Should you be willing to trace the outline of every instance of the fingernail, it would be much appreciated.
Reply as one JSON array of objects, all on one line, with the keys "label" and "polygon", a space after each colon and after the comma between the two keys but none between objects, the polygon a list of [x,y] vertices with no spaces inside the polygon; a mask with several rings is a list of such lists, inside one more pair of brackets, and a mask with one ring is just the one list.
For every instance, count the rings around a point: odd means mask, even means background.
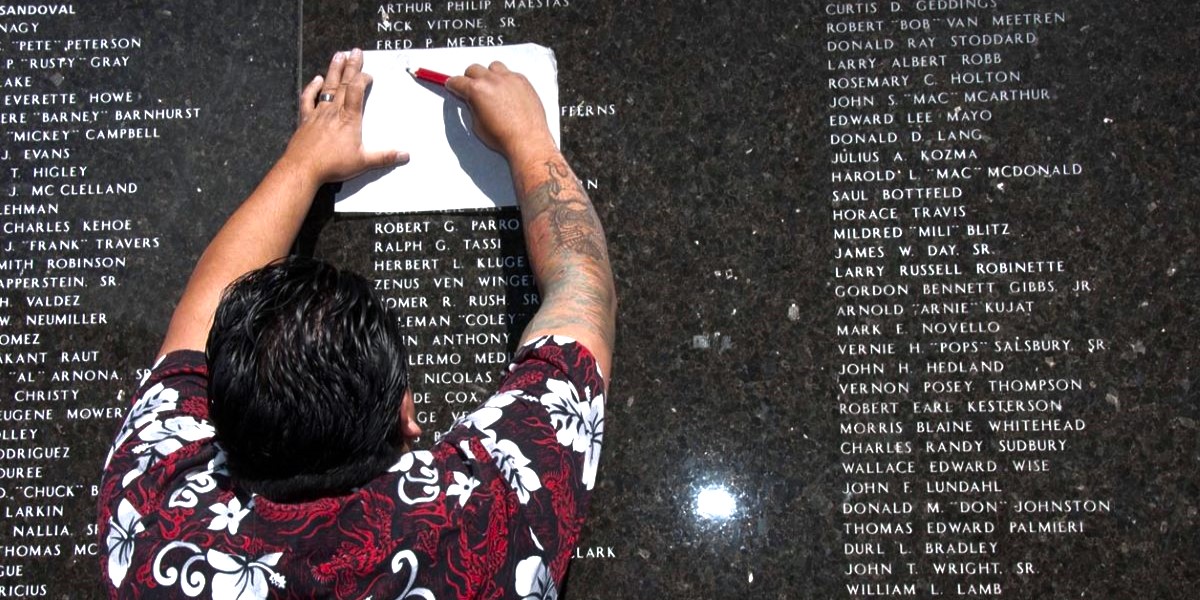
[{"label": "fingernail", "polygon": [[346,56],[346,52],[338,52],[334,55],[333,60],[336,61],[340,61],[345,60]]}]

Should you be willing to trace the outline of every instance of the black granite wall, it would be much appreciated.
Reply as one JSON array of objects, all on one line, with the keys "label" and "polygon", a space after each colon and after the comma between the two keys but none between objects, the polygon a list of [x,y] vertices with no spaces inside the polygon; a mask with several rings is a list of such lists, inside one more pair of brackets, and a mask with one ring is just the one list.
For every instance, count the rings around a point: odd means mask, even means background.
[{"label": "black granite wall", "polygon": [[[623,3],[573,0],[484,0],[461,2],[30,2],[1,6],[0,295],[0,596],[97,597],[91,487],[139,371],[149,363],[188,271],[206,240],[279,151],[292,124],[296,83],[318,73],[333,50],[539,43],[558,56],[563,149],[589,190],[608,231],[622,303],[605,453],[586,537],[567,581],[566,598],[1190,597],[1198,572],[1196,335],[1197,125],[1195,59],[1200,23],[1195,5],[983,0]],[[423,426],[435,432],[482,401],[536,304],[513,210],[402,216],[315,217],[302,248],[368,274],[406,316]]]},{"label": "black granite wall", "polygon": [[97,476],[141,370],[149,367],[192,263],[229,211],[246,195],[284,143],[294,121],[299,7],[275,3],[101,1],[97,2],[19,2],[0,5],[0,122],[3,128],[0,165],[0,411],[0,597],[99,597],[97,543],[93,522]]}]

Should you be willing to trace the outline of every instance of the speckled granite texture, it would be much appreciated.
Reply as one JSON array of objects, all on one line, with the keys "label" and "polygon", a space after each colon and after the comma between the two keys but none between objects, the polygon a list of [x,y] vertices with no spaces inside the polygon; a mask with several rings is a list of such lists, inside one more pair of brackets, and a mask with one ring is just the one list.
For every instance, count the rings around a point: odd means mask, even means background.
[{"label": "speckled granite texture", "polygon": [[[249,193],[286,141],[294,124],[299,6],[288,3],[103,1],[57,3],[7,2],[0,8],[3,99],[2,181],[0,262],[3,366],[0,370],[0,474],[0,595],[8,597],[100,598],[99,565],[93,487],[141,372],[152,364],[173,307],[200,252],[231,210]],[[12,359],[33,353],[34,361],[15,364]],[[39,448],[36,458],[19,456]]]},{"label": "speckled granite texture", "polygon": [[[564,150],[582,178],[599,181],[591,194],[609,233],[622,304],[606,452],[588,534],[568,580],[567,598],[849,598],[882,595],[1002,595],[1008,598],[1186,598],[1200,575],[1193,549],[1200,544],[1197,528],[1196,251],[1198,204],[1194,55],[1197,9],[1183,2],[1154,7],[1023,1],[963,10],[925,10],[904,1],[903,17],[932,20],[933,48],[909,48],[889,3],[674,2],[637,5],[603,2],[544,3],[528,10],[491,3],[408,5],[381,12],[374,3],[305,2],[304,65],[312,72],[333,48],[411,42],[443,46],[464,35],[543,43],[558,53],[562,106],[612,106],[611,114],[563,118]],[[1005,88],[1048,88],[1052,102],[966,106],[992,109],[993,120],[978,126],[982,139],[937,145],[900,142],[898,150],[974,148],[978,165],[1078,163],[1086,169],[1080,177],[1034,181],[977,178],[962,184],[963,202],[898,203],[904,212],[914,205],[969,205],[963,224],[1008,224],[1013,235],[962,239],[960,249],[983,240],[1005,261],[1062,260],[1066,271],[1053,277],[993,278],[1003,283],[1056,279],[1058,294],[1022,296],[1003,290],[978,301],[1033,302],[1030,313],[1000,315],[1002,334],[884,337],[901,341],[1071,339],[1071,351],[1002,356],[1011,378],[1069,377],[1084,389],[1054,396],[1067,407],[1048,417],[1084,420],[1081,434],[921,436],[906,402],[900,436],[843,435],[841,424],[897,420],[841,417],[838,372],[848,362],[838,344],[865,341],[839,335],[837,279],[831,191],[856,187],[831,184],[831,113],[829,83],[831,58],[961,56],[946,17],[979,17],[977,29],[1038,34],[1038,43],[976,47],[972,52],[1000,54],[1002,65],[936,68],[915,73],[1021,71],[1025,80]],[[989,448],[976,454],[916,453],[917,475],[855,478],[844,473],[843,441],[956,441],[980,439]],[[1083,518],[1082,534],[1010,533],[1018,500],[1101,499],[1112,511]],[[956,480],[995,482],[1002,491],[943,495],[923,492],[928,481],[956,479],[928,473],[934,459],[997,461],[1001,475],[969,474]],[[912,517],[846,518],[849,484],[890,482],[890,491],[867,499],[878,504],[918,502]],[[999,439],[1068,440],[1063,450],[1009,454],[999,451]],[[830,53],[829,39],[895,40],[892,52]],[[728,492],[736,506],[729,518],[708,516],[697,500],[713,489]],[[855,535],[847,523],[910,523],[912,534]],[[957,522],[993,523],[995,533],[944,536],[925,530]],[[831,35],[827,23],[879,20],[883,31],[849,36]],[[932,553],[925,543],[997,544],[964,556]],[[957,514],[957,500],[1000,501],[999,514]],[[994,25],[993,15],[1065,13],[1066,23],[1041,26],[1025,15]],[[435,30],[434,19],[482,18],[464,34]],[[886,322],[919,331],[921,323],[964,320],[920,317],[908,303],[906,316]],[[1046,474],[1014,473],[1013,459],[1048,459]],[[960,415],[970,401],[1025,396],[981,393],[952,396]],[[849,544],[876,544],[883,558],[849,556]],[[912,365],[972,358],[926,351]],[[893,575],[850,576],[848,570],[888,564]],[[895,257],[878,283],[925,282],[898,276]],[[1050,523],[1078,520],[1078,515],[1059,512],[1024,519]],[[950,576],[933,572],[951,563],[983,574]],[[976,433],[991,419],[1047,415],[971,415]],[[948,514],[928,516],[922,502],[942,500]],[[407,21],[412,31],[380,31],[385,20]],[[857,76],[906,72],[878,65]],[[1093,293],[1072,292],[1078,280],[1089,280]],[[1087,351],[1088,340],[1105,340],[1107,350]],[[913,106],[891,109],[901,124]],[[517,28],[502,27],[502,16],[514,16]],[[922,494],[897,493],[906,482]],[[881,128],[907,134],[909,125]]]},{"label": "speckled granite texture", "polygon": [[[1012,235],[952,236],[964,254],[941,262],[927,255],[928,240],[913,239],[923,263],[956,262],[974,269],[971,243],[988,242],[1000,261],[1063,261],[1064,272],[1044,277],[994,276],[1002,288],[973,302],[1033,302],[1031,311],[989,317],[976,305],[968,317],[922,317],[908,298],[901,316],[860,320],[839,317],[838,268],[858,264],[887,267],[877,284],[953,282],[902,276],[892,240],[877,261],[847,262],[835,257],[847,244],[834,240],[833,191],[881,188],[832,181],[830,114],[893,112],[897,125],[853,130],[909,132],[910,100],[868,111],[831,109],[830,81],[830,39],[895,40],[897,49],[844,54],[855,57],[961,56],[948,20],[934,21],[930,31],[901,31],[889,3],[524,1],[511,3],[312,1],[257,10],[207,3],[172,6],[174,20],[115,1],[92,19],[130,30],[144,21],[147,69],[125,86],[188,99],[209,110],[209,119],[150,152],[89,155],[96,168],[149,172],[138,209],[173,246],[129,267],[123,288],[136,297],[107,298],[115,325],[104,333],[125,370],[149,354],[201,242],[287,139],[295,82],[317,74],[335,48],[537,42],[557,52],[561,93],[563,149],[589,190],[607,230],[622,303],[603,460],[585,538],[562,596],[569,599],[854,598],[883,596],[1045,598],[1191,598],[1200,576],[1197,313],[1200,200],[1196,55],[1200,16],[1193,3],[973,2],[984,8],[923,10],[903,1],[905,19],[980,16],[979,29],[1037,33],[1038,43],[976,47],[972,52],[1001,54],[1000,65],[933,68],[932,73],[1019,71],[1023,79],[1006,87],[1050,89],[1051,102],[960,104],[993,110],[989,122],[942,129],[980,129],[979,139],[936,145],[903,140],[884,149],[914,156],[922,149],[974,149],[976,165],[1080,164],[1082,175],[1053,179],[981,177],[961,182],[962,202],[894,202],[905,213],[914,206],[968,206],[959,224],[1007,224]],[[861,360],[919,370],[900,416],[846,418],[844,384],[873,380],[838,375],[850,363],[842,344],[891,341],[905,359]],[[449,223],[459,232],[516,216],[511,212],[334,219],[305,241],[311,251],[373,274],[379,223]],[[913,442],[917,474],[854,477],[842,465],[869,460],[842,452],[843,442]],[[906,354],[909,342],[1014,340],[1073,340],[1070,350],[973,356],[956,352]],[[1003,360],[1006,376],[939,377],[976,382],[974,391],[947,395],[920,393],[927,362]],[[955,420],[913,415],[911,401],[945,400],[976,428],[971,435],[919,433],[916,423]],[[1024,418],[1083,419],[1083,432],[1006,434],[983,431],[990,420]],[[986,379],[1077,379],[1082,389],[1042,395],[981,392]],[[968,402],[1013,398],[1061,400],[1064,408],[1051,414],[967,414]],[[1014,508],[1019,500],[1103,500],[1110,509],[1082,515],[1060,511],[1025,517]],[[922,323],[1000,322],[1000,333],[920,335]],[[933,475],[932,460],[996,462],[999,474]],[[909,516],[847,517],[843,507],[860,499],[879,506],[915,503]],[[449,249],[445,260],[520,255],[518,231],[505,231],[494,255]],[[1000,440],[1065,440],[1064,449],[1030,453],[1002,453]],[[996,482],[1000,489],[951,494],[927,491],[930,481]],[[993,15],[1065,13],[1065,23],[992,25]],[[1023,521],[1083,524],[1079,533],[1023,533],[1009,528]],[[533,307],[515,306],[523,291],[505,290],[514,321],[483,330],[515,334]],[[898,434],[843,434],[843,425],[904,421]],[[828,23],[884,20],[882,32],[831,34]],[[934,455],[925,443],[980,440],[985,450]],[[1055,280],[1056,294],[1013,295],[1008,283]],[[957,534],[930,532],[947,523],[993,523],[995,532]],[[910,523],[912,532],[852,533],[848,524]],[[838,324],[884,324],[877,339],[839,333]],[[998,573],[945,575],[935,565],[992,565]],[[920,75],[881,63],[855,71],[854,76]],[[959,514],[956,501],[1000,502],[996,512]],[[1046,472],[1016,473],[1013,459],[1047,459]],[[93,559],[68,560],[72,580],[87,581]],[[963,555],[937,553],[925,544],[963,544],[977,551]],[[436,402],[428,407],[439,424],[462,406]],[[866,482],[890,486],[861,498],[848,487]],[[427,235],[426,246],[483,234]],[[931,48],[904,48],[909,38],[937,36]],[[853,569],[883,564],[894,573],[849,575]],[[432,384],[434,394],[488,387]],[[461,307],[474,290],[445,292]],[[38,571],[34,578],[58,579],[56,566]],[[60,597],[87,596],[54,583]],[[942,502],[944,514],[929,514],[929,500]],[[100,444],[78,453],[103,456]],[[100,78],[72,85],[108,86]],[[954,105],[928,108],[943,116]]]}]

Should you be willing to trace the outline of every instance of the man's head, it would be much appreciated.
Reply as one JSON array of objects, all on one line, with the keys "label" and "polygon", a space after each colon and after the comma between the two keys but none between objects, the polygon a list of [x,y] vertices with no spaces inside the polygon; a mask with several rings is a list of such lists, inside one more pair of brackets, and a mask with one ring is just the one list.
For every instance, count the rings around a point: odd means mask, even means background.
[{"label": "man's head", "polygon": [[210,415],[234,478],[245,488],[277,501],[298,501],[347,491],[381,473],[397,459],[402,445],[401,408],[408,387],[405,350],[396,320],[374,295],[367,280],[316,260],[291,257],[245,275],[228,287],[216,312],[206,348],[210,375]]}]

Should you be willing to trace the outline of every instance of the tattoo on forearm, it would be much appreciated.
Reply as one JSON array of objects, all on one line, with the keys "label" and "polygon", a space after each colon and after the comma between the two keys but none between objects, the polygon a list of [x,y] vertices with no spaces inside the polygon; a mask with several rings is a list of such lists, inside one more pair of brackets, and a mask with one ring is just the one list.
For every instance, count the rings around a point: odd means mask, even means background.
[{"label": "tattoo on forearm", "polygon": [[577,252],[596,260],[607,260],[607,253],[601,227],[593,209],[580,189],[572,174],[565,164],[552,161],[545,164],[550,177],[544,186],[547,200],[542,212],[548,215],[550,228],[554,238],[556,252],[567,251]]},{"label": "tattoo on forearm", "polygon": [[615,316],[615,295],[603,229],[593,207],[571,170],[560,159],[545,162],[547,178],[529,191],[524,203],[528,212],[526,226],[535,229],[536,246],[531,242],[530,252],[541,275],[542,294],[547,298],[555,297],[554,305],[544,305],[535,319],[537,327],[553,328],[571,324],[581,324],[594,328],[611,347]]}]

